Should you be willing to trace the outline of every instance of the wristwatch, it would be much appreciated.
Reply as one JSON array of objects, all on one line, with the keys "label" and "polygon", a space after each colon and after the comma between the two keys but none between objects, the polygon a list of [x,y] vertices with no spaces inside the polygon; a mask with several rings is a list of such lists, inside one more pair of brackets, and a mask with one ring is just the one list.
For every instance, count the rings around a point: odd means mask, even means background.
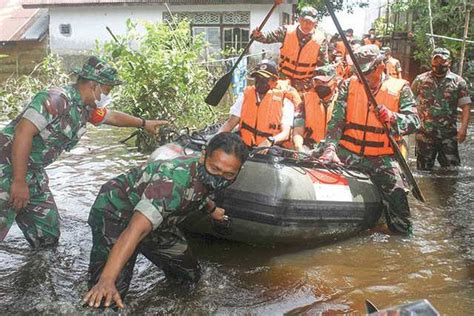
[{"label": "wristwatch", "polygon": [[271,144],[272,147],[275,143],[275,138],[273,136],[269,136],[268,138],[267,136],[267,139]]}]

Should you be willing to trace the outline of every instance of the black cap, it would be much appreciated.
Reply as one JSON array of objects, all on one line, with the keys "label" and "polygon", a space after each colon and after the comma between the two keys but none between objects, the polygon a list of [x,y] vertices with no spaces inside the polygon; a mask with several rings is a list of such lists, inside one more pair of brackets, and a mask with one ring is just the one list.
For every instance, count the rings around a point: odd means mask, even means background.
[{"label": "black cap", "polygon": [[251,73],[251,76],[254,77],[257,75],[259,75],[265,78],[270,78],[277,79],[278,77],[278,71],[276,63],[273,61],[268,59],[264,59],[255,66]]}]

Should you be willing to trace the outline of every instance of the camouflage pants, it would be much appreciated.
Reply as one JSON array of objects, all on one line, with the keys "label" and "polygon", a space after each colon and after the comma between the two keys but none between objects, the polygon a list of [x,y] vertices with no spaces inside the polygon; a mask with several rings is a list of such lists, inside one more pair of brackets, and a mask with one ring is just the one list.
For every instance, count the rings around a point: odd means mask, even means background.
[{"label": "camouflage pants", "polygon": [[461,163],[458,148],[458,143],[455,131],[448,137],[442,138],[420,133],[416,134],[416,145],[417,167],[418,170],[422,170],[429,171],[433,169],[436,160],[438,160],[441,167],[459,166]]},{"label": "camouflage pants", "polygon": [[394,158],[389,156],[377,157],[361,157],[341,147],[338,150],[338,155],[341,161],[345,164],[359,169],[369,175],[372,181],[378,188],[382,196],[384,204],[384,213],[389,228],[393,233],[411,234],[412,230],[412,225],[410,219],[410,210],[407,198],[407,185],[405,181],[401,170],[398,164]]},{"label": "camouflage pants", "polygon": [[[185,237],[181,230],[174,225],[167,225],[166,219],[158,229],[154,230],[141,241],[137,249],[120,273],[115,285],[123,298],[127,294],[133,274],[134,267],[138,253],[142,254],[153,263],[164,271],[167,279],[189,282],[197,282],[200,277],[200,270],[197,260],[192,254]],[[119,189],[105,184],[102,188],[91,210],[88,222],[92,230],[93,244],[91,251],[89,269],[89,288],[97,283],[113,246],[121,234],[126,228],[133,214],[133,206],[126,200],[117,198]]]},{"label": "camouflage pants", "polygon": [[60,236],[59,221],[59,215],[57,207],[48,185],[48,178],[45,170],[37,171],[28,171],[26,179],[29,187],[30,199],[28,205],[16,213],[9,203],[11,181],[12,177],[11,172],[0,171],[0,241],[4,240],[14,221],[16,221],[30,245],[35,248],[56,245]]}]

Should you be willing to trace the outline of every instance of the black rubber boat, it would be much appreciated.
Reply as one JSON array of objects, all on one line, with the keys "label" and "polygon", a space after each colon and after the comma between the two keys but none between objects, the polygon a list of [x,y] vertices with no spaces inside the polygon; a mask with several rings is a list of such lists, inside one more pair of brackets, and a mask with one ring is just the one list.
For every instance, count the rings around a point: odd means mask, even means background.
[{"label": "black rubber boat", "polygon": [[[237,179],[228,189],[216,194],[215,199],[218,205],[224,208],[231,221],[229,229],[213,225],[209,219],[198,212],[189,216],[184,223],[187,230],[195,233],[212,235],[232,240],[261,245],[300,245],[320,243],[350,237],[373,226],[381,214],[382,206],[381,198],[376,187],[365,174],[338,166],[324,166],[307,156],[297,155],[295,152],[272,147],[266,154],[253,154],[244,165]],[[169,159],[182,154],[193,154],[200,150],[208,137],[198,134],[191,136],[183,135],[173,142],[160,147],[151,154],[150,160]]]}]

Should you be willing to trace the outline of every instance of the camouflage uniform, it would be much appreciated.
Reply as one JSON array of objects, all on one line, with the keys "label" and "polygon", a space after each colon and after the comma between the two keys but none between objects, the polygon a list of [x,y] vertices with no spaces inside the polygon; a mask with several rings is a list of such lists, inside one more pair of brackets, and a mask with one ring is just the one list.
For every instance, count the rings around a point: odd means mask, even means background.
[{"label": "camouflage uniform", "polygon": [[[399,165],[393,155],[380,156],[374,157],[364,156],[360,156],[345,149],[346,148],[338,147],[338,156],[343,164],[353,167],[359,168],[370,176],[372,181],[379,189],[382,195],[385,206],[384,210],[387,223],[391,231],[411,234],[412,228],[410,218],[410,211],[407,196],[407,184],[403,176]],[[395,113],[396,117],[396,121],[391,128],[392,135],[407,135],[413,133],[419,128],[420,124],[415,105],[415,100],[408,84],[403,87],[400,96],[400,107],[399,113]],[[328,130],[326,138],[326,145],[332,144],[337,145],[344,131],[346,120],[346,111],[350,78],[343,83],[341,88],[333,111],[333,115],[328,125]],[[384,76],[384,81],[389,77]]]},{"label": "camouflage uniform", "polygon": [[[97,125],[105,121],[107,110],[91,109],[83,103],[78,90],[73,85],[60,88],[53,88],[37,93],[21,114],[0,131],[0,241],[4,239],[15,220],[30,244],[34,247],[47,246],[56,244],[60,234],[58,209],[48,185],[48,177],[44,169],[57,159],[64,150],[69,151],[76,145],[86,130],[86,123],[90,122]],[[25,119],[35,125],[39,133],[33,137],[26,178],[29,190],[29,204],[17,213],[9,203],[12,180],[13,176],[12,151],[15,129],[21,119]],[[116,78],[115,68],[105,68],[99,75],[93,74],[96,70],[85,64],[82,70],[76,72],[87,79],[95,80],[105,84],[114,85],[120,83]],[[90,74],[85,73],[85,69]]]},{"label": "camouflage uniform", "polygon": [[108,258],[111,249],[121,234],[126,228],[135,211],[139,211],[143,215],[152,223],[153,229],[140,243],[137,249],[117,278],[116,285],[122,297],[126,295],[129,287],[137,254],[141,253],[156,265],[163,269],[167,277],[176,277],[190,281],[197,281],[199,277],[199,267],[197,261],[192,255],[183,234],[177,225],[182,222],[189,213],[195,210],[207,209],[214,203],[208,199],[208,191],[201,181],[198,170],[199,158],[187,156],[167,161],[157,161],[144,166],[135,168],[111,180],[103,185],[92,207],[88,222],[92,230],[93,240],[93,246],[91,251],[89,268],[90,278],[89,287],[97,283]]},{"label": "camouflage uniform", "polygon": [[418,75],[412,83],[412,89],[417,98],[418,104],[418,110],[422,124],[421,130],[416,134],[416,140],[417,168],[421,170],[432,170],[436,158],[442,167],[456,166],[460,165],[460,159],[458,151],[457,130],[457,107],[471,103],[466,81],[461,77],[449,71],[443,79],[437,79],[430,70],[429,72]]},{"label": "camouflage uniform", "polygon": [[[15,219],[30,244],[35,247],[55,244],[59,237],[59,217],[58,210],[48,185],[48,177],[44,168],[56,160],[63,150],[69,151],[75,146],[85,131],[85,126],[91,114],[91,110],[84,105],[77,90],[72,86],[68,86],[61,89],[55,88],[37,94],[22,113],[5,127],[0,133],[0,240],[4,239]],[[16,126],[23,117],[35,125],[40,132],[33,137],[31,152],[29,158],[26,179],[30,193],[30,200],[27,206],[18,213],[9,205],[10,191],[13,173],[13,168],[11,160],[13,140]]]}]

